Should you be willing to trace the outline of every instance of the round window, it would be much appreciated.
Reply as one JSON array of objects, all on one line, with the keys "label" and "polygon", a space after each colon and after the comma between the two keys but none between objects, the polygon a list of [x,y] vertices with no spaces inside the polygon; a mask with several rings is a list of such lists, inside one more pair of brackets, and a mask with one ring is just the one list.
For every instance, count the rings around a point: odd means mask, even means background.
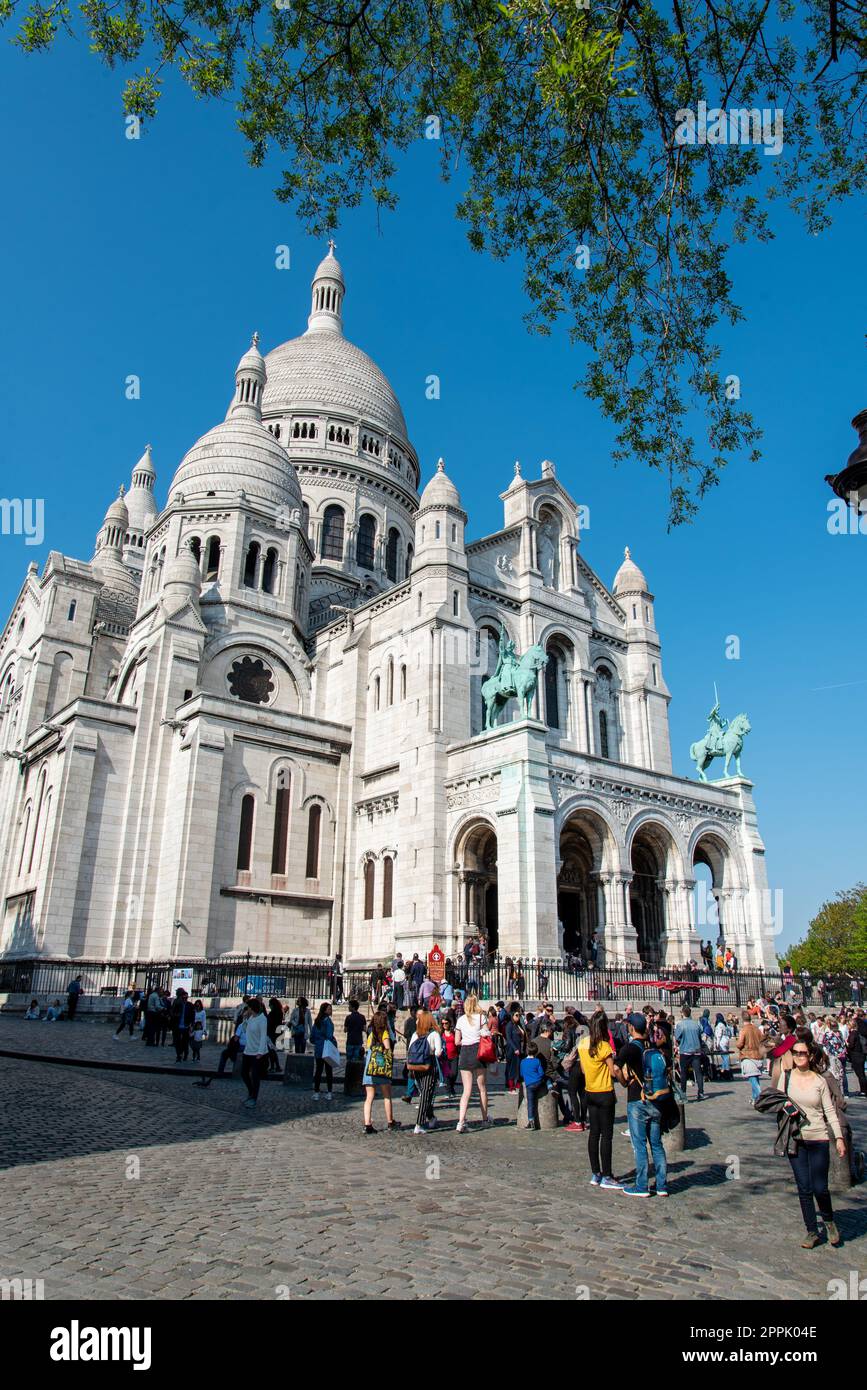
[{"label": "round window", "polygon": [[273,674],[262,659],[246,656],[233,662],[228,675],[228,683],[231,694],[242,701],[255,704],[264,704],[268,703],[275,688]]}]

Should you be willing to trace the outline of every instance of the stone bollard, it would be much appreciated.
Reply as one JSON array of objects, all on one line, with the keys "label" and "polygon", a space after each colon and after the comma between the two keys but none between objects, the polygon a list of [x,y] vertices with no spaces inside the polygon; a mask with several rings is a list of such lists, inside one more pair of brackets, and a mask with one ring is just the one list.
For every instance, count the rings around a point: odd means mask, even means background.
[{"label": "stone bollard", "polygon": [[[538,1125],[541,1130],[555,1130],[558,1126],[558,1109],[554,1095],[549,1091],[537,1097],[537,1108]],[[525,1090],[522,1086],[517,1115],[517,1124],[519,1129],[525,1127],[527,1118]]]},{"label": "stone bollard", "polygon": [[361,1096],[364,1092],[363,1080],[364,1070],[364,1062],[347,1060],[345,1064],[344,1085],[344,1094],[348,1096]]},{"label": "stone bollard", "polygon": [[667,1156],[686,1150],[686,1130],[685,1107],[681,1102],[678,1106],[680,1117],[679,1122],[669,1131],[663,1135],[663,1147]]},{"label": "stone bollard", "polygon": [[314,1058],[312,1054],[297,1054],[293,1053],[286,1053],[283,1078],[284,1084],[305,1084],[309,1089],[312,1085],[314,1067]]},{"label": "stone bollard", "polygon": [[847,1154],[845,1158],[841,1158],[837,1155],[835,1142],[830,1142],[829,1190],[838,1195],[846,1194],[853,1183],[851,1157],[853,1141],[853,1135],[850,1126],[845,1125],[845,1136],[847,1140]]}]

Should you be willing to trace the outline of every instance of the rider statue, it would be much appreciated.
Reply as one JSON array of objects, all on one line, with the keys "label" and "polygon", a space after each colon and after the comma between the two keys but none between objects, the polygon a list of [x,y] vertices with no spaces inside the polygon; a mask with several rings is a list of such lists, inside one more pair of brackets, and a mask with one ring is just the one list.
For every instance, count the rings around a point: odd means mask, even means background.
[{"label": "rider statue", "polygon": [[719,715],[720,703],[718,699],[707,719],[707,727],[706,744],[709,751],[717,755],[721,755],[723,751],[723,735],[728,727],[728,721]]},{"label": "rider statue", "polygon": [[519,667],[516,655],[516,645],[514,640],[507,639],[505,629],[501,626],[499,642],[498,660],[494,676],[499,679],[503,690],[514,692],[516,688],[515,680]]}]

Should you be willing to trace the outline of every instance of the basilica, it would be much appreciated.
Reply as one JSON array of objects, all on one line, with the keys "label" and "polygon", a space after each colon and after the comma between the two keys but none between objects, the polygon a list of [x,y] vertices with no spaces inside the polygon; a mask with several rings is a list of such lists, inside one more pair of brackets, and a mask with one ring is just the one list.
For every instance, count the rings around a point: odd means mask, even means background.
[{"label": "basilica", "polygon": [[[695,866],[706,865],[719,924],[743,967],[774,960],[764,857],[750,782],[738,775],[707,784],[672,774],[665,673],[651,585],[628,552],[608,587],[582,554],[578,507],[549,462],[501,478],[502,525],[495,533],[471,540],[459,490],[461,462],[423,476],[400,404],[380,368],[343,333],[346,280],[332,247],[315,272],[306,331],[262,356],[256,337],[238,362],[229,412],[181,460],[161,501],[150,447],[108,508],[88,562],[52,549],[41,572],[32,563],[0,639],[0,957],[100,960],[210,959],[243,953],[343,959],[358,966],[440,944],[450,955],[474,932],[503,953],[528,957],[585,952],[595,933],[601,963],[664,966],[698,955],[699,939],[716,934],[696,913]],[[482,690],[507,644],[515,662],[537,646],[543,653],[528,703],[513,699],[489,722]]]}]

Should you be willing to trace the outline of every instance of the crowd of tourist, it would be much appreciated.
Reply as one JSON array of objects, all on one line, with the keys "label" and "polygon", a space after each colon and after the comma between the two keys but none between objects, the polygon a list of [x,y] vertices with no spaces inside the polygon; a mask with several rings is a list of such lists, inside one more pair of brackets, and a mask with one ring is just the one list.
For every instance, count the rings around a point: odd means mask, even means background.
[{"label": "crowd of tourist", "polygon": [[[490,1127],[489,1096],[498,1089],[515,1098],[514,1122],[529,1131],[551,1126],[586,1134],[590,1184],[635,1198],[668,1197],[665,1133],[681,1123],[683,1103],[703,1101],[709,1083],[734,1081],[737,1068],[749,1106],[778,1119],[776,1151],[789,1158],[805,1226],[804,1248],[820,1242],[819,1216],[830,1245],[841,1243],[828,1190],[832,1145],[855,1179],[862,1176],[846,1113],[852,1072],[859,1097],[867,1096],[867,1022],[855,976],[849,1005],[828,1006],[825,981],[798,981],[785,966],[777,993],[749,997],[743,1009],[696,1008],[684,1001],[675,1016],[662,1008],[627,1004],[610,1018],[599,1004],[588,1015],[568,1004],[560,1015],[546,997],[547,980],[535,962],[532,985],[541,1002],[533,1011],[526,1006],[528,974],[521,960],[508,961],[509,1000],[480,1001],[476,976],[482,942],[471,937],[457,967],[453,961],[435,979],[417,954],[406,961],[400,953],[371,973],[368,1011],[351,998],[336,1033],[333,1006],[343,998],[340,956],[333,962],[329,982],[332,997],[314,1009],[304,995],[284,1004],[279,998],[245,997],[234,1013],[230,1038],[219,1056],[218,1078],[239,1060],[249,1109],[255,1108],[263,1076],[282,1067],[278,1052],[313,1053],[312,1097],[333,1100],[335,1069],[345,1055],[347,1081],[364,1089],[363,1133],[375,1134],[375,1106],[381,1101],[388,1130],[401,1130],[393,1100],[415,1107],[414,1134],[426,1134],[443,1122],[442,1103],[456,1101],[456,1132],[467,1134],[472,1100],[477,1094],[481,1127]],[[115,1040],[139,1035],[147,1047],[174,1046],[176,1064],[199,1062],[209,1026],[204,1001],[154,985],[149,991],[130,986],[122,1000]],[[617,1101],[622,1093],[634,1159],[634,1179],[621,1182],[612,1170]],[[82,983],[79,977],[70,983],[65,1011],[56,998],[43,1013],[36,997],[25,1012],[26,1021],[74,1018]]]}]

